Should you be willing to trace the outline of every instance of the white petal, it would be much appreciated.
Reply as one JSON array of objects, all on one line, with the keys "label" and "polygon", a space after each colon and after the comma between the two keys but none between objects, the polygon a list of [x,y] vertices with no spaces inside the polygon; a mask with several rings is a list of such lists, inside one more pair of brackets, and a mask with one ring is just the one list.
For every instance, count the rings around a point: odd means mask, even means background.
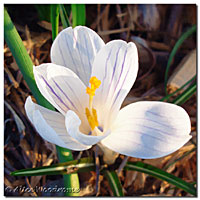
[{"label": "white petal", "polygon": [[93,61],[97,53],[104,45],[104,43],[102,39],[92,30],[86,27],[80,26],[78,26],[73,29],[69,27],[60,32],[54,41],[52,46],[51,49],[51,59],[53,63],[64,66],[70,69],[75,72],[84,83],[87,86],[89,83],[90,75],[91,77],[92,65]]},{"label": "white petal", "polygon": [[96,94],[94,98],[94,104],[95,108],[99,110],[98,115],[99,121],[103,123],[104,127],[106,122],[108,125],[116,116],[120,109],[121,105],[134,83],[137,75],[138,69],[138,57],[137,48],[133,42],[127,43],[121,40],[114,40],[114,41],[107,43],[99,52],[96,57],[94,61],[93,66],[92,76],[96,76],[101,82],[100,87],[96,90]]},{"label": "white petal", "polygon": [[87,135],[80,132],[79,127],[81,125],[81,121],[77,115],[76,114],[76,113],[70,110],[66,113],[65,122],[66,128],[69,134],[72,137],[77,140],[81,143],[85,145],[93,145],[97,143],[110,134],[110,131],[105,131],[107,132],[102,134],[104,135],[99,136]]},{"label": "white petal", "polygon": [[115,151],[125,155],[134,157],[147,159],[148,158],[156,158],[160,157],[165,156],[177,150],[185,144],[191,137],[189,134],[191,130],[191,126],[190,119],[188,115],[184,109],[180,107],[173,104],[166,103],[160,102],[147,102],[139,102],[131,104],[123,108],[119,113],[116,120],[111,129],[111,133],[106,139],[102,140],[102,144]]},{"label": "white petal", "polygon": [[32,102],[30,95],[26,100],[25,107],[25,109],[27,116],[43,139],[44,139],[51,143],[55,144],[59,146],[73,150],[80,151],[87,149],[88,149],[92,146],[87,146],[80,143],[73,138],[68,134],[66,129],[65,126],[65,120],[63,115],[57,112],[49,110],[36,104]]},{"label": "white petal", "polygon": [[[86,87],[74,72],[67,68],[50,63],[46,64],[43,64],[34,68],[34,74],[37,85],[40,91],[45,98],[57,109],[64,115],[65,115],[68,110],[73,110],[80,116],[82,121],[86,120],[85,119],[85,108],[88,107],[89,98],[87,94],[86,93]],[[83,128],[88,128],[87,124],[87,120],[83,125],[87,125]]]}]

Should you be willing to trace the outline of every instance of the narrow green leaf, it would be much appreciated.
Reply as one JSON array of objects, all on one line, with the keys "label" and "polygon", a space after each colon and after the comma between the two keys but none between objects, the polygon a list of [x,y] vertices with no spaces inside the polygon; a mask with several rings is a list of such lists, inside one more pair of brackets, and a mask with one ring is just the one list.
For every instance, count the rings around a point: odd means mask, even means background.
[{"label": "narrow green leaf", "polygon": [[172,93],[164,97],[159,101],[161,101],[170,100],[168,99],[174,95],[179,92],[188,85],[194,80],[196,79],[196,75],[194,76],[188,81],[178,89]]},{"label": "narrow green leaf", "polygon": [[174,100],[173,100],[172,104],[173,103],[177,105],[181,105],[191,98],[196,91],[197,86],[195,82],[194,84],[189,87],[180,95]]},{"label": "narrow green leaf", "polygon": [[129,170],[142,172],[150,175],[156,178],[166,181],[171,184],[191,194],[196,196],[196,189],[192,184],[188,183],[177,177],[160,169],[155,167],[151,165],[140,162],[127,162],[127,163],[124,168],[124,170]]},{"label": "narrow green leaf", "polygon": [[196,25],[193,25],[188,31],[182,34],[182,35],[176,43],[172,50],[172,52],[170,54],[167,65],[165,73],[165,78],[164,80],[165,92],[167,96],[167,82],[168,74],[170,67],[170,66],[175,55],[177,51],[184,41],[191,35],[196,31]]},{"label": "narrow green leaf", "polygon": [[60,4],[59,6],[60,12],[60,16],[63,27],[64,28],[66,28],[70,26],[70,24],[66,10],[63,4]]},{"label": "narrow green leaf", "polygon": [[59,23],[59,5],[57,4],[52,4],[51,7],[51,16],[52,32],[52,39],[53,41],[56,37],[58,33]]},{"label": "narrow green leaf", "polygon": [[95,164],[93,158],[87,157],[88,158],[83,158],[79,160],[75,160],[57,164],[49,166],[33,168],[24,169],[15,171],[10,174],[13,176],[32,176],[51,175],[63,175],[75,173],[79,172],[83,172],[94,171],[95,169]]},{"label": "narrow green leaf", "polygon": [[73,18],[72,24],[73,28],[76,26],[81,25],[85,25],[86,21],[86,15],[85,8],[85,4],[73,4],[71,5],[72,15],[72,20]]},{"label": "narrow green leaf", "polygon": [[118,176],[116,172],[114,171],[103,170],[102,173],[104,174],[108,181],[112,191],[115,197],[116,196],[124,196],[123,189],[120,181]]}]

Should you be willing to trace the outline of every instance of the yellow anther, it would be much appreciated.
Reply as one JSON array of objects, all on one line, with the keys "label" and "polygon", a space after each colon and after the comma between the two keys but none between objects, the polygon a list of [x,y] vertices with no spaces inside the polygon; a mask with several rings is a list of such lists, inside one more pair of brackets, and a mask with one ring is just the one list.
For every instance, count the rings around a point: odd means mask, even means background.
[{"label": "yellow anther", "polygon": [[98,124],[99,123],[95,120],[94,116],[92,116],[88,108],[86,108],[86,113],[85,113],[90,126],[92,131],[94,130],[94,129]]},{"label": "yellow anther", "polygon": [[97,112],[96,109],[92,108],[92,112],[94,120],[96,126],[98,126]]},{"label": "yellow anther", "polygon": [[95,76],[93,77],[91,77],[89,83],[90,81],[91,87],[92,88],[96,89],[100,86],[101,82],[100,80],[98,80]]},{"label": "yellow anther", "polygon": [[98,87],[99,89],[99,87],[101,83],[100,79],[99,81],[95,76],[93,77],[91,77],[89,82],[91,85],[91,87],[87,87],[86,89],[86,93],[89,94],[89,108],[90,109],[86,108],[86,113],[85,113],[90,126],[92,131],[93,131],[96,126],[98,126],[97,111],[92,107],[93,97],[95,96],[95,92]]},{"label": "yellow anther", "polygon": [[86,89],[86,93],[89,94],[89,108],[92,113],[92,107],[93,97],[95,96],[95,92],[98,87],[99,87],[101,83],[100,79],[99,81],[96,77],[91,77],[89,83],[90,81],[91,87],[92,88],[88,87]]},{"label": "yellow anther", "polygon": [[96,95],[95,94],[96,89],[99,88],[99,87],[101,83],[102,82],[95,77],[91,77],[89,83],[90,81],[91,87],[92,88],[88,87],[86,89],[86,93],[92,96]]},{"label": "yellow anther", "polygon": [[88,87],[86,89],[86,93],[92,96],[96,95],[95,94],[95,90]]}]

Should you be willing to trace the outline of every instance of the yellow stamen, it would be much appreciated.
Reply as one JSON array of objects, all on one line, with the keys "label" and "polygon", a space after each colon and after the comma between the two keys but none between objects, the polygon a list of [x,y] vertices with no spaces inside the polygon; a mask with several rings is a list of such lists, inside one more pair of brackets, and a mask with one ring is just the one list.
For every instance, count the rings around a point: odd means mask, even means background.
[{"label": "yellow stamen", "polygon": [[86,93],[89,94],[89,108],[90,109],[86,108],[86,115],[90,126],[92,131],[94,130],[97,125],[98,127],[97,111],[92,107],[93,99],[94,95],[95,97],[95,92],[98,87],[99,89],[99,87],[101,83],[102,82],[95,77],[91,77],[89,82],[91,85],[91,87],[87,87],[86,89]]},{"label": "yellow stamen", "polygon": [[95,77],[91,77],[90,81],[89,81],[91,85],[92,88],[93,86],[95,90],[96,89],[100,86],[101,82],[100,80],[99,80]]},{"label": "yellow stamen", "polygon": [[85,113],[88,120],[90,126],[92,130],[92,132],[97,125],[98,127],[97,113],[95,109],[92,109],[92,114],[88,108],[85,109],[86,112]]},{"label": "yellow stamen", "polygon": [[91,94],[89,97],[89,108],[91,112],[92,109],[93,97]]},{"label": "yellow stamen", "polygon": [[88,87],[86,89],[86,93],[92,96],[96,95],[95,94],[95,90]]},{"label": "yellow stamen", "polygon": [[96,126],[96,124],[94,118],[91,114],[88,108],[84,109],[86,110],[86,116],[88,120],[90,126],[92,130],[93,131]]},{"label": "yellow stamen", "polygon": [[96,126],[98,126],[97,112],[96,109],[92,108],[92,112],[94,121]]},{"label": "yellow stamen", "polygon": [[102,82],[95,77],[91,77],[89,83],[90,81],[91,87],[92,88],[88,87],[86,89],[86,93],[92,96],[96,95],[95,94],[96,89],[99,88],[99,87],[101,83]]}]

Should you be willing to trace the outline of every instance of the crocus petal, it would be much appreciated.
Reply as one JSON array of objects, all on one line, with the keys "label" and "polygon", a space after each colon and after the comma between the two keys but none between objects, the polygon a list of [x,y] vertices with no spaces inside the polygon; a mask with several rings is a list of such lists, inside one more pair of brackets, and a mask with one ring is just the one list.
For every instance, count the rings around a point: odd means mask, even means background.
[{"label": "crocus petal", "polygon": [[104,123],[104,127],[112,121],[118,113],[122,103],[130,90],[136,78],[138,70],[138,57],[137,48],[133,42],[127,43],[121,40],[115,40],[108,43],[100,50],[95,59],[93,65],[92,76],[96,76],[101,82],[100,86],[97,90],[94,99],[94,104],[95,108],[99,110],[98,117],[100,122]]},{"label": "crocus petal", "polygon": [[[34,74],[37,85],[40,91],[45,98],[57,109],[64,115],[65,115],[68,110],[73,110],[81,117],[81,121],[85,119],[85,109],[88,105],[88,96],[86,93],[86,87],[76,74],[74,72],[67,68],[50,63],[46,64],[43,64],[34,68]],[[87,121],[83,124],[87,124],[88,122]]]},{"label": "crocus petal", "polygon": [[81,125],[81,121],[77,115],[76,114],[76,113],[70,110],[69,110],[66,115],[65,118],[65,122],[66,128],[70,136],[82,143],[82,144],[87,145],[93,145],[97,143],[101,140],[106,137],[110,134],[110,131],[106,131],[103,135],[97,136],[82,134],[84,133],[80,132],[79,127]]},{"label": "crocus petal", "polygon": [[190,118],[184,109],[180,107],[173,104],[166,103],[160,102],[147,102],[139,102],[131,104],[122,109],[119,113],[116,120],[111,129],[111,134],[106,138],[102,142],[102,144],[115,151],[125,155],[134,157],[147,159],[160,157],[165,156],[177,150],[185,144],[191,137],[189,134],[191,130]]},{"label": "crocus petal", "polygon": [[87,146],[80,143],[73,138],[68,134],[66,129],[65,126],[65,120],[63,115],[57,112],[49,110],[32,102],[31,97],[27,97],[25,105],[25,109],[27,116],[43,139],[44,139],[51,143],[55,144],[59,146],[73,150],[80,151],[87,149],[88,149],[92,146]]},{"label": "crocus petal", "polygon": [[69,27],[60,32],[54,41],[52,46],[51,49],[51,61],[56,64],[67,67],[68,68],[75,72],[84,83],[86,86],[89,84],[89,80],[91,75],[92,65],[94,59],[98,51],[105,45],[103,41],[98,35],[97,33],[90,29],[86,27],[80,26],[78,26],[73,29]]}]

